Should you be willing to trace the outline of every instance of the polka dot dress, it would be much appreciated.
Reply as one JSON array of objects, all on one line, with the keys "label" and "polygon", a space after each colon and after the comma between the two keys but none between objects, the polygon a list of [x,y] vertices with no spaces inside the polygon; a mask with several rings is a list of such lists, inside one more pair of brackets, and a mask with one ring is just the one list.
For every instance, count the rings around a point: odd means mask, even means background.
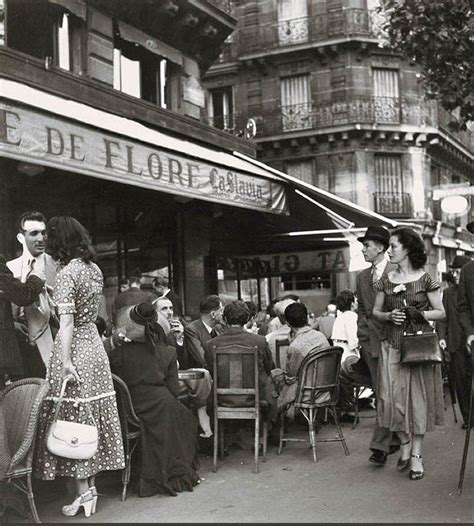
[{"label": "polka dot dress", "polygon": [[83,423],[92,424],[94,419],[99,435],[99,447],[95,456],[88,460],[74,460],[56,456],[47,451],[46,436],[53,419],[55,406],[59,396],[62,380],[61,342],[59,332],[56,338],[47,373],[50,389],[41,410],[37,440],[35,463],[35,477],[47,480],[65,476],[84,479],[105,470],[117,470],[125,468],[121,431],[109,361],[94,322],[97,316],[103,285],[103,278],[99,267],[93,263],[87,264],[80,259],[73,259],[57,275],[53,297],[58,309],[58,314],[74,314],[74,324],[71,351],[71,359],[81,380],[80,386],[75,382],[68,383],[59,416],[60,420],[68,420]]}]

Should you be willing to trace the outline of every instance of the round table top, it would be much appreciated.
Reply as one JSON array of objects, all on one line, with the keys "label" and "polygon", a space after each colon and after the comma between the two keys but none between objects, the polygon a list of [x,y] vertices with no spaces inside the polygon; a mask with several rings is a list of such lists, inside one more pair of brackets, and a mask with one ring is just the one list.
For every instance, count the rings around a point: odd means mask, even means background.
[{"label": "round table top", "polygon": [[187,370],[179,370],[178,373],[178,377],[180,380],[193,379],[199,379],[204,378],[205,374],[203,371]]}]

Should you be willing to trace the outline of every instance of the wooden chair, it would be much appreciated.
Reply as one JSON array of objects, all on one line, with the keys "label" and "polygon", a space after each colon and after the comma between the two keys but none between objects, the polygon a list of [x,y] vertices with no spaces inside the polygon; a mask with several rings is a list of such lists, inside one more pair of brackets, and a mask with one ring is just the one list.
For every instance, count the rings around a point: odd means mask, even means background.
[{"label": "wooden chair", "polygon": [[285,338],[286,339],[275,340],[275,364],[277,368],[286,369],[286,351],[290,344],[289,339]]},{"label": "wooden chair", "polygon": [[123,486],[121,500],[125,502],[127,495],[127,488],[130,481],[132,456],[134,452],[139,444],[141,437],[141,422],[134,410],[129,389],[123,380],[117,374],[112,374],[115,389],[117,397],[117,403],[122,433],[126,466],[122,472],[122,482]]},{"label": "wooden chair", "polygon": [[[261,409],[267,402],[260,401],[258,359],[258,348],[237,345],[218,347],[213,345],[212,349],[213,355],[213,390],[214,412],[214,435],[213,472],[217,471],[217,463],[218,443],[220,442],[221,457],[223,457],[224,447],[224,429],[219,431],[219,420],[234,419],[251,419],[255,421],[254,458],[254,472],[259,473],[259,449],[260,421],[263,420],[263,460],[266,460],[267,440],[267,425],[266,420],[262,418]],[[251,404],[236,407],[229,407],[225,405],[225,395],[252,397]]]},{"label": "wooden chair", "polygon": [[0,406],[4,412],[6,439],[12,456],[5,477],[5,481],[12,484],[16,489],[27,496],[33,519],[36,523],[41,522],[39,518],[35,503],[31,477],[36,433],[42,403],[49,390],[49,385],[46,380],[39,378],[28,378],[13,382],[5,387],[0,393]]},{"label": "wooden chair", "polygon": [[[298,438],[285,438],[284,422],[286,411],[294,403],[295,413],[299,412],[304,416],[308,423],[309,442],[313,452],[313,460],[317,463],[316,442],[331,442],[338,441],[342,443],[345,454],[350,455],[346,444],[339,421],[336,407],[338,399],[338,381],[340,366],[340,362],[343,351],[342,347],[328,347],[323,349],[310,351],[301,363],[298,375],[296,400],[287,406],[286,410],[280,415],[280,433],[279,448],[277,454],[281,455],[283,444],[288,441],[306,441]],[[316,440],[315,423],[317,410],[325,408],[332,414],[338,430],[338,436],[334,438]]]}]

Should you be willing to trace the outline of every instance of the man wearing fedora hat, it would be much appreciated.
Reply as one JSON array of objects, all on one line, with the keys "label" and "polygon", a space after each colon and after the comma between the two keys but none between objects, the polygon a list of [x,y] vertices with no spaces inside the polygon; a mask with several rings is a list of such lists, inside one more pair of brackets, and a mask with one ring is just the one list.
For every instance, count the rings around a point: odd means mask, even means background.
[{"label": "man wearing fedora hat", "polygon": [[442,299],[446,314],[446,318],[444,320],[437,322],[436,327],[441,348],[448,351],[450,359],[449,366],[449,371],[453,379],[459,406],[465,423],[467,418],[469,403],[469,393],[467,389],[468,384],[467,379],[468,364],[469,358],[466,352],[462,334],[463,330],[459,320],[457,309],[458,299],[458,287],[461,270],[467,264],[472,261],[468,256],[456,255],[450,267],[454,283],[447,288],[443,293]]},{"label": "man wearing fedora hat", "polygon": [[[382,328],[380,323],[372,317],[375,297],[374,283],[393,268],[386,257],[385,253],[389,246],[390,232],[383,226],[369,226],[364,236],[357,238],[363,245],[362,253],[366,261],[371,263],[371,267],[363,270],[356,277],[356,293],[358,300],[358,329],[357,333],[360,347],[360,359],[356,362],[342,364],[340,377],[341,388],[347,392],[354,384],[359,385],[371,386],[376,394],[377,376],[377,366],[381,345],[380,339]],[[379,466],[384,466],[388,454],[394,452],[398,447],[398,437],[387,429],[379,427],[376,421],[371,441],[370,448],[372,452],[369,461]]]}]

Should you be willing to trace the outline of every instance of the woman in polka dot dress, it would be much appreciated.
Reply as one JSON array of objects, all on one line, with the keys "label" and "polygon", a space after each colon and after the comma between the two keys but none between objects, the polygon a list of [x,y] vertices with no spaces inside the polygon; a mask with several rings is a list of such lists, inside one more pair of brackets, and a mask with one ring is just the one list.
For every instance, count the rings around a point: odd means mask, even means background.
[{"label": "woman in polka dot dress", "polygon": [[[87,230],[73,217],[53,217],[48,224],[48,248],[52,256],[63,265],[57,276],[53,295],[60,321],[60,328],[55,340],[47,372],[50,390],[42,408],[37,441],[37,452],[35,460],[35,474],[37,478],[52,480],[58,477],[74,478],[77,497],[71,505],[64,506],[62,510],[64,515],[74,515],[83,507],[87,517],[96,510],[97,494],[94,484],[94,477],[98,472],[106,470],[119,470],[124,468],[124,457],[121,431],[109,362],[94,322],[97,316],[103,285],[103,276],[98,266],[92,262],[93,252]],[[46,436],[52,422],[63,379],[68,376],[75,378],[68,382],[59,417],[64,420],[91,424],[88,407],[98,428],[99,444],[97,452],[90,460],[74,460],[52,455],[46,447]]]}]

